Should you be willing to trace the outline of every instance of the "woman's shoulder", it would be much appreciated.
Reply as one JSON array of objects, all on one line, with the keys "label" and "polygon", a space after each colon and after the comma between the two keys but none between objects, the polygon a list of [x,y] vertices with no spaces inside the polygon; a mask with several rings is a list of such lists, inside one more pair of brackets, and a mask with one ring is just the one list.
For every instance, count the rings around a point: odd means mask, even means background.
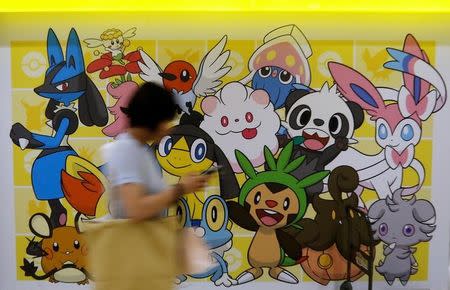
[{"label": "woman's shoulder", "polygon": [[111,142],[105,144],[101,147],[101,151],[104,158],[109,159],[112,157],[125,156],[127,156],[131,158],[134,153],[138,151],[136,147],[137,147],[134,141],[133,140],[125,139],[118,139]]}]

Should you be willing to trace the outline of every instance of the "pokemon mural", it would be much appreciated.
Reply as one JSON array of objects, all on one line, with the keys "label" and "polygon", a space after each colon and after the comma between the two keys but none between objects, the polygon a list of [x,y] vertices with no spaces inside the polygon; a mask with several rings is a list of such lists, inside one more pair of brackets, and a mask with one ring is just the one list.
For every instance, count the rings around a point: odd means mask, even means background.
[{"label": "pokemon mural", "polygon": [[13,96],[21,101],[16,102],[10,136],[14,147],[16,198],[17,280],[43,280],[52,283],[88,284],[94,280],[85,261],[89,247],[83,236],[83,221],[108,215],[108,183],[98,149],[128,128],[127,104],[140,83],[152,80],[175,94],[179,114],[170,135],[148,146],[148,152],[158,160],[162,176],[171,184],[190,171],[204,172],[215,166],[221,167],[204,191],[188,193],[167,214],[178,215],[181,224],[205,239],[216,266],[206,273],[173,277],[177,284],[206,282],[213,286],[233,287],[237,285],[267,282],[322,287],[333,281],[364,280],[364,270],[359,259],[369,253],[374,255],[374,279],[386,286],[405,286],[411,281],[427,281],[429,259],[429,244],[439,219],[431,200],[431,193],[432,117],[446,104],[447,88],[435,62],[434,42],[422,42],[409,33],[395,43],[358,48],[354,42],[341,46],[316,49],[321,41],[310,41],[297,25],[276,26],[270,31],[257,31],[244,47],[225,35],[217,35],[217,41],[205,40],[204,49],[195,47],[180,53],[170,52],[171,45],[189,40],[154,41],[151,50],[139,36],[139,27],[112,28],[80,32],[70,27],[67,41],[63,41],[55,30],[42,31],[42,45],[25,50],[26,44],[18,41],[11,44],[12,55],[24,61],[32,58],[36,66],[19,68],[22,74],[13,73],[13,85],[23,80],[31,90],[13,90]]}]

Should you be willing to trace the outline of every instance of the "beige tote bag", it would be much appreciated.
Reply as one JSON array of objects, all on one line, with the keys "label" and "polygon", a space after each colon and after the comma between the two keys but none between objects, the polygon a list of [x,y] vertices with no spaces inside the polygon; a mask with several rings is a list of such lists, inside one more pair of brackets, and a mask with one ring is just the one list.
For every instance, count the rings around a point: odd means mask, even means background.
[{"label": "beige tote bag", "polygon": [[95,284],[94,290],[140,290],[144,289],[161,290],[171,289],[176,275],[181,274],[194,274],[203,272],[213,266],[208,250],[202,239],[195,236],[190,229],[181,229],[175,217],[171,217],[136,223],[128,220],[111,220],[99,222],[92,222],[86,225],[86,233],[89,250],[88,258],[89,262],[88,266]]}]

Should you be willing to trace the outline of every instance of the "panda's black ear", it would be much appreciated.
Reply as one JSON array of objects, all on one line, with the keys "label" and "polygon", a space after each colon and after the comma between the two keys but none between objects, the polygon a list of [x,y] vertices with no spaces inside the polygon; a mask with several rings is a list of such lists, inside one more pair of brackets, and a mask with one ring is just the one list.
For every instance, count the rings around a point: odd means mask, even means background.
[{"label": "panda's black ear", "polygon": [[312,92],[308,89],[296,89],[292,91],[291,91],[288,96],[286,100],[285,105],[286,112],[290,110],[290,109],[295,103],[298,100],[304,96]]},{"label": "panda's black ear", "polygon": [[348,101],[346,102],[353,116],[354,122],[354,129],[357,129],[363,124],[364,120],[364,112],[361,106],[354,102]]}]

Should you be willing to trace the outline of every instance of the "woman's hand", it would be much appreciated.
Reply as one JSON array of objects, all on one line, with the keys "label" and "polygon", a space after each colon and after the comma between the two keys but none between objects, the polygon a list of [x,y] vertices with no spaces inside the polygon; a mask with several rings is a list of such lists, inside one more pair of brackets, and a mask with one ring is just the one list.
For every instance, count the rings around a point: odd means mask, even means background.
[{"label": "woman's hand", "polygon": [[208,175],[204,175],[194,174],[192,173],[185,176],[181,177],[179,184],[182,186],[184,193],[189,193],[194,192],[206,186],[207,180],[208,182],[209,177]]}]

